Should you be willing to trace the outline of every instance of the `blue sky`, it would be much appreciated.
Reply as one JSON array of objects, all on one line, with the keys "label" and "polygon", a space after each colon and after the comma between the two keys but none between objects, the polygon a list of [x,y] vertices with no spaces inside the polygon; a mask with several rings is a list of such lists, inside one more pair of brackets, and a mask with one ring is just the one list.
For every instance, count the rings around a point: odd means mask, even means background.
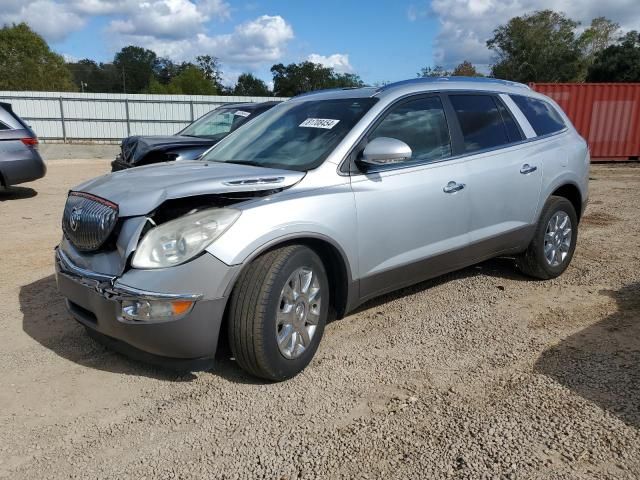
[{"label": "blue sky", "polygon": [[545,8],[552,8],[586,24],[594,17],[603,15],[620,23],[623,29],[640,28],[640,11],[635,0],[459,0],[380,0],[376,1],[326,0],[320,2],[273,0],[2,0],[0,23],[26,21],[49,41],[54,50],[72,59],[91,58],[101,61],[110,61],[115,51],[129,44],[143,46],[175,60],[192,60],[197,54],[212,54],[221,59],[226,82],[231,84],[240,73],[249,71],[268,81],[272,78],[268,69],[275,63],[299,62],[307,59],[333,67],[338,71],[357,73],[368,83],[392,81],[414,77],[421,67],[438,64],[450,68],[466,59],[486,70],[492,60],[492,53],[486,49],[486,42],[494,28],[512,17]]},{"label": "blue sky", "polygon": [[[436,17],[424,17],[410,21],[409,16],[410,2],[381,1],[373,8],[364,8],[361,3],[332,0],[325,0],[312,7],[310,2],[274,1],[232,4],[229,19],[209,21],[208,30],[212,35],[231,33],[235,26],[264,15],[274,16],[279,15],[293,28],[294,38],[288,42],[286,50],[280,59],[260,64],[248,64],[223,62],[224,69],[234,73],[246,70],[254,72],[266,80],[270,79],[269,67],[276,62],[289,63],[304,60],[313,54],[329,57],[336,54],[347,55],[353,72],[357,73],[367,82],[391,81],[414,77],[421,67],[433,63],[433,42],[439,27]],[[83,29],[71,33],[65,38],[51,44],[56,51],[75,58],[92,58],[101,61],[111,61],[117,44],[110,41],[108,28],[113,16],[92,16]],[[221,52],[213,51],[208,53],[220,56]]]}]

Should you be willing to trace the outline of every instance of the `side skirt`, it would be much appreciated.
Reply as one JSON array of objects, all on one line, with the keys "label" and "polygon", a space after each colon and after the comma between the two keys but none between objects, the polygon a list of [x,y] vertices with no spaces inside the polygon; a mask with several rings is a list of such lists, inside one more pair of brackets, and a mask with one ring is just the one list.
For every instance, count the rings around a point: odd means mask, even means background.
[{"label": "side skirt", "polygon": [[369,276],[359,280],[360,298],[354,308],[372,298],[457,270],[461,269],[497,256],[521,253],[526,249],[532,238],[536,225],[531,225],[474,243],[463,248],[451,251]]}]

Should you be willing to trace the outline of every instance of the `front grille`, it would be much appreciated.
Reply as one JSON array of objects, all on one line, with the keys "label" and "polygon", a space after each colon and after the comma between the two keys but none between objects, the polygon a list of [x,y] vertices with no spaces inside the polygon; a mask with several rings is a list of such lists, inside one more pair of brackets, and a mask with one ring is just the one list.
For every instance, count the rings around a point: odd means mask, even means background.
[{"label": "front grille", "polygon": [[72,244],[81,251],[91,251],[99,249],[109,237],[118,220],[118,205],[93,195],[81,192],[71,192],[68,197],[64,211],[62,223],[63,232]]}]

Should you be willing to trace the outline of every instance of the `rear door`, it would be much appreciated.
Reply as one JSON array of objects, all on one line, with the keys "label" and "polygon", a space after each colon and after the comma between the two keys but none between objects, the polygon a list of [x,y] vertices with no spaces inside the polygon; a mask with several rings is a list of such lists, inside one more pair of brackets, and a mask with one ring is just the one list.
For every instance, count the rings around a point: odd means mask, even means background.
[{"label": "rear door", "polygon": [[473,246],[471,250],[476,257],[487,257],[517,246],[528,239],[530,226],[534,223],[542,185],[542,163],[531,144],[525,142],[525,135],[509,110],[498,95],[480,92],[466,93],[449,93],[448,98],[456,119],[455,126],[460,139],[458,153],[465,156],[469,173],[470,227],[470,241]]},{"label": "rear door", "polygon": [[464,187],[468,180],[463,159],[452,159],[452,143],[442,100],[439,95],[425,95],[398,102],[386,112],[368,134],[364,143],[378,137],[391,137],[407,143],[412,148],[412,160],[403,163],[352,174],[351,181],[356,204],[361,298],[366,298],[416,282],[454,268],[461,258],[454,253],[468,246],[469,210],[469,198]]}]

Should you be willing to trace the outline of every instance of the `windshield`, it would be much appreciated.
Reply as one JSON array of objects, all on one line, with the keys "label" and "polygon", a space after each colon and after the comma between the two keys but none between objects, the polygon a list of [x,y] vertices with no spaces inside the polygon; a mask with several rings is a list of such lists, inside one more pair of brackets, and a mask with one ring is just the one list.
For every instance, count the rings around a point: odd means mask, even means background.
[{"label": "windshield", "polygon": [[226,139],[204,155],[203,160],[247,164],[268,167],[304,171],[319,166],[337,145],[378,99],[371,98],[352,98],[350,99],[316,100],[286,102],[257,117],[252,123],[233,136]]},{"label": "windshield", "polygon": [[247,121],[252,112],[244,110],[240,107],[223,107],[215,110],[205,115],[194,122],[177,134],[179,135],[201,137],[205,137],[219,140],[234,130]]}]

